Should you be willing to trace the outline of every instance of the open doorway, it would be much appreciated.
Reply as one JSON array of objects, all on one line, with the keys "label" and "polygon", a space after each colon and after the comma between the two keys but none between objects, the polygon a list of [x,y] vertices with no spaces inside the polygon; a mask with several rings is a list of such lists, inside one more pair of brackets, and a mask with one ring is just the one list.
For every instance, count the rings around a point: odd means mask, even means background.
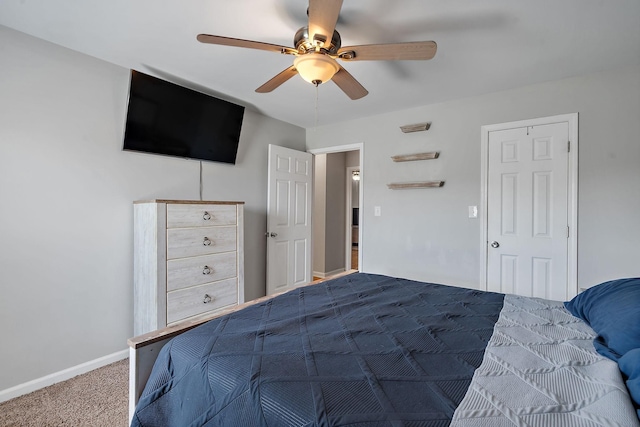
[{"label": "open doorway", "polygon": [[346,247],[345,249],[347,257],[346,261],[347,269],[358,270],[359,268],[358,258],[359,252],[359,213],[360,175],[360,166],[346,166],[346,214]]},{"label": "open doorway", "polygon": [[[362,144],[350,145],[310,151],[314,156],[313,222],[312,253],[312,270],[314,278],[325,278],[352,269],[362,269],[362,234],[363,228],[361,207],[363,193]],[[357,171],[358,181],[356,190],[354,191],[353,171]]]}]

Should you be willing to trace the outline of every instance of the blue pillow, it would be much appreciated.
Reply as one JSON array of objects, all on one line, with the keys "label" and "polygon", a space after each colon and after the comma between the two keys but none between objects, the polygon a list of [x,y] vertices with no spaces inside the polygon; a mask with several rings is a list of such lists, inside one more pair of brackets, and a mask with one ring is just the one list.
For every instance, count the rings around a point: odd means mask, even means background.
[{"label": "blue pillow", "polygon": [[587,322],[598,335],[594,340],[594,345],[598,353],[615,361],[629,351],[640,347],[640,278],[628,278],[609,281],[588,289],[578,295],[570,301],[564,303],[565,307],[575,316],[580,318]]},{"label": "blue pillow", "polygon": [[624,375],[626,384],[630,394],[635,403],[639,419],[640,417],[640,348],[637,349],[634,349],[628,352],[619,359],[619,368]]}]

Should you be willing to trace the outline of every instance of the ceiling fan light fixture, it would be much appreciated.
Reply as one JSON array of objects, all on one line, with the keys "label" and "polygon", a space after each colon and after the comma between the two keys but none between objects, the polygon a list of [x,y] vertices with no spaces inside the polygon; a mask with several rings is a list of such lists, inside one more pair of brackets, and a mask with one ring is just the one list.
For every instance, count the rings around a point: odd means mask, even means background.
[{"label": "ceiling fan light fixture", "polygon": [[297,56],[294,61],[294,66],[302,78],[308,82],[316,85],[329,81],[337,73],[340,68],[336,61],[328,55],[316,52]]}]

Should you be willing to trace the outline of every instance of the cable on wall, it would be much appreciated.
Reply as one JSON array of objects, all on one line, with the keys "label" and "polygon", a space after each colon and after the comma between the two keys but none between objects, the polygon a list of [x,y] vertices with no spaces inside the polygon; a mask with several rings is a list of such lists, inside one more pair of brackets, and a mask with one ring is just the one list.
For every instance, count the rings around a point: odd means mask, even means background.
[{"label": "cable on wall", "polygon": [[203,174],[202,161],[200,161],[199,164],[199,196],[201,202],[203,199]]}]

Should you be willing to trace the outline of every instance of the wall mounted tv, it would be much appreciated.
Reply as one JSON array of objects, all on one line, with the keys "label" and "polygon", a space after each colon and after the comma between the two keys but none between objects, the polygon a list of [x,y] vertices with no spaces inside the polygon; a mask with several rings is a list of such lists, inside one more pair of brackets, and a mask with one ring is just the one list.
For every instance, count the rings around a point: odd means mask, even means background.
[{"label": "wall mounted tv", "polygon": [[132,70],[129,100],[123,149],[128,150],[235,164],[244,113],[244,107]]}]

